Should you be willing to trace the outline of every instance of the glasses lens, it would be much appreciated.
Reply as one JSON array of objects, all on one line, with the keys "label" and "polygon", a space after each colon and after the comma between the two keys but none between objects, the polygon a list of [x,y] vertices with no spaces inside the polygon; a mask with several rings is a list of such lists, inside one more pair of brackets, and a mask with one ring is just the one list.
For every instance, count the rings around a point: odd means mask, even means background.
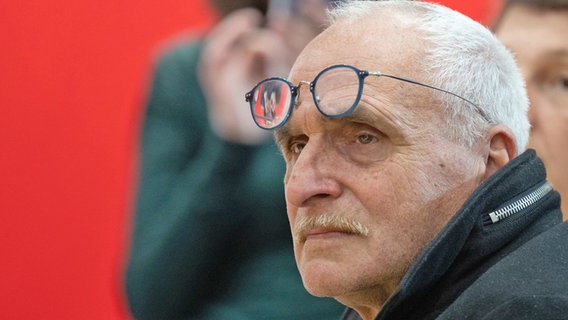
[{"label": "glasses lens", "polygon": [[313,94],[320,112],[331,117],[341,116],[352,109],[359,97],[360,91],[360,79],[356,71],[348,67],[341,66],[337,66],[326,70],[319,74],[315,80],[314,90]]},{"label": "glasses lens", "polygon": [[253,117],[258,126],[265,129],[272,129],[282,124],[286,119],[288,115],[291,103],[292,95],[289,85],[284,81],[280,79],[267,79],[260,83],[254,90],[250,101]]}]

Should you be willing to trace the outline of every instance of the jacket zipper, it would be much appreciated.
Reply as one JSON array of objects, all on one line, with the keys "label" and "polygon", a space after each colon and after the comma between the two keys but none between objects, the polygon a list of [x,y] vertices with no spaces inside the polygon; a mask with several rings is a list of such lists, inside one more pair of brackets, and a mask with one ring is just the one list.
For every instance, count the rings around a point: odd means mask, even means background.
[{"label": "jacket zipper", "polygon": [[492,223],[496,223],[512,215],[517,213],[526,208],[536,203],[546,195],[553,189],[552,185],[549,181],[545,181],[543,184],[538,187],[533,191],[527,194],[519,199],[512,202],[488,214],[490,218]]}]

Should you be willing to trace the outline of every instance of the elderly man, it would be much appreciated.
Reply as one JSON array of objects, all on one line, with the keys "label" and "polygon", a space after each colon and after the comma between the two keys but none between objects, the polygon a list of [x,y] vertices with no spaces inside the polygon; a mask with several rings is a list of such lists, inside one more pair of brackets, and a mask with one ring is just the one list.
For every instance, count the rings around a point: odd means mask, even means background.
[{"label": "elderly man", "polygon": [[[312,295],[333,297],[348,307],[343,319],[561,319],[568,313],[568,224],[562,224],[559,195],[547,180],[543,164],[532,150],[524,150],[528,139],[527,100],[521,76],[512,57],[488,30],[465,16],[441,6],[414,1],[349,2],[331,12],[331,26],[307,45],[295,62],[288,79],[270,78],[263,81],[246,94],[255,122],[265,129],[275,129],[275,136],[288,167],[284,181],[288,216],[293,235],[296,260],[305,286]],[[274,82],[284,85],[279,107],[284,111],[270,123],[263,122],[261,110],[254,101]]]}]

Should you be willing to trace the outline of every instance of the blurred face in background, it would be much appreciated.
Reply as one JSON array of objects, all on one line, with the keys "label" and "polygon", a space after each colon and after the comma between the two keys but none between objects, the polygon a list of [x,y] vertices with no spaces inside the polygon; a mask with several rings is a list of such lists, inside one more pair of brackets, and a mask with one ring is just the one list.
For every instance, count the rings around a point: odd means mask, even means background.
[{"label": "blurred face in background", "polygon": [[203,48],[199,63],[199,80],[207,101],[209,120],[215,133],[223,139],[234,142],[248,144],[256,144],[266,141],[272,135],[257,127],[250,119],[250,114],[241,111],[244,103],[242,95],[261,80],[271,76],[285,77],[297,56],[307,43],[323,30],[328,0],[276,0],[272,1],[238,0],[209,0],[219,15],[219,19],[205,37]]},{"label": "blurred face in background", "polygon": [[279,33],[286,41],[288,45],[296,55],[300,52],[307,43],[323,30],[326,17],[326,10],[332,1],[328,0],[222,0],[210,0],[211,4],[222,18],[241,8],[254,8],[260,11],[265,17],[265,26]]},{"label": "blurred face in background", "polygon": [[563,200],[562,207],[565,219],[568,218],[568,169],[565,168],[568,162],[568,9],[540,9],[524,5],[517,4],[509,7],[502,17],[495,31],[500,39],[515,55],[526,81],[529,97],[531,104],[529,116],[532,126],[529,147],[534,148],[545,163],[549,179],[561,194]]},{"label": "blurred face in background", "polygon": [[256,8],[264,14],[267,12],[269,0],[209,0],[209,2],[221,18],[226,16],[235,11],[242,8],[249,7]]},{"label": "blurred face in background", "polygon": [[286,65],[282,64],[282,69],[278,70],[271,70],[271,75],[286,76],[295,58],[306,45],[310,41],[322,31],[323,31],[326,20],[326,10],[330,2],[326,0],[274,0],[269,3],[267,15],[267,27],[276,32],[284,39],[294,59],[288,62]]}]

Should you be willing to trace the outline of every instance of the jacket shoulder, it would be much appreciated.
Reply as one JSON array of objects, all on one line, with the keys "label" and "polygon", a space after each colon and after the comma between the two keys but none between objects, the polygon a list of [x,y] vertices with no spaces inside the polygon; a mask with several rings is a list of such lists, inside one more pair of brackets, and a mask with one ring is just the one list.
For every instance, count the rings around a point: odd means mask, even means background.
[{"label": "jacket shoulder", "polygon": [[568,267],[568,221],[554,227],[540,234],[506,256],[488,270],[458,297],[438,319],[562,319],[568,312]]}]

